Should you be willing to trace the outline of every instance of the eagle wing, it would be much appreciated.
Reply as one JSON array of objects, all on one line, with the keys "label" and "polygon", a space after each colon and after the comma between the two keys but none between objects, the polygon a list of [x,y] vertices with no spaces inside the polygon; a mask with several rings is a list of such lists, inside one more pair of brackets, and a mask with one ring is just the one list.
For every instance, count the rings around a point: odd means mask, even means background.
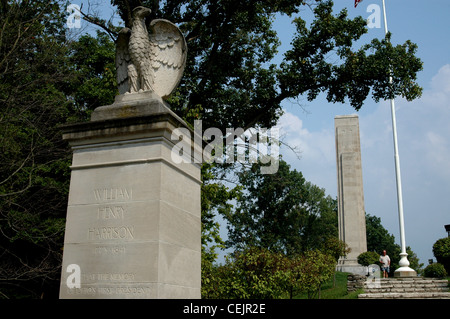
[{"label": "eagle wing", "polygon": [[123,94],[129,91],[130,87],[129,88],[128,75],[128,66],[131,62],[131,58],[128,49],[128,47],[131,31],[129,28],[123,28],[119,33],[116,42],[116,62],[117,78],[116,76],[119,94]]},{"label": "eagle wing", "polygon": [[177,86],[183,74],[186,62],[187,52],[187,47],[185,39],[179,28],[168,20],[160,19],[155,19],[150,24],[151,35],[150,35],[152,67],[154,71],[154,92],[164,99],[168,97]]}]

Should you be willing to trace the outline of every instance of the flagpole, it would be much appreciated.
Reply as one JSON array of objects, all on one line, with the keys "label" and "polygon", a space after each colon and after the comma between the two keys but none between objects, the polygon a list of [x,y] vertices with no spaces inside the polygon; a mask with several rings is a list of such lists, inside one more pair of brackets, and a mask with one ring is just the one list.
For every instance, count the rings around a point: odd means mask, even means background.
[{"label": "flagpole", "polygon": [[[394,154],[396,175],[397,191],[398,209],[399,221],[400,233],[401,251],[400,255],[399,268],[395,270],[394,277],[408,277],[417,275],[415,271],[409,267],[410,264],[407,258],[405,235],[404,226],[403,201],[402,194],[402,190],[400,168],[400,164],[398,151],[397,130],[396,125],[395,102],[394,98],[390,99],[391,108],[392,126],[393,132],[394,150]],[[388,33],[385,0],[382,0],[383,7],[384,23],[385,35],[389,34]],[[393,79],[391,75],[389,77],[389,84],[392,85]]]}]

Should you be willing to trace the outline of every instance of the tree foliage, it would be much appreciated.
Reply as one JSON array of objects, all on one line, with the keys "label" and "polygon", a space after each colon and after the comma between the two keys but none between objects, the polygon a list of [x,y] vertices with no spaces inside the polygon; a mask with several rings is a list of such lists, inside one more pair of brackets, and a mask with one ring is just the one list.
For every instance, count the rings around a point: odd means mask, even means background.
[{"label": "tree foliage", "polygon": [[314,298],[324,282],[332,277],[335,269],[335,261],[333,257],[316,250],[309,251],[304,254],[293,257],[289,257],[281,253],[271,251],[264,248],[250,247],[240,251],[236,251],[227,257],[225,264],[202,269],[202,298],[256,299],[267,299],[292,298],[294,294],[305,292],[309,298]]},{"label": "tree foliage", "polygon": [[428,265],[425,268],[423,274],[425,277],[438,278],[444,278],[447,276],[447,272],[445,268],[442,264],[438,263],[433,263]]},{"label": "tree foliage", "polygon": [[292,268],[293,273],[295,274],[293,284],[293,289],[302,292],[306,292],[310,299],[315,297],[315,295],[319,293],[321,285],[326,281],[331,278],[334,273],[336,265],[335,259],[333,257],[318,250],[309,250],[302,257],[298,257],[294,260],[295,262]]},{"label": "tree foliage", "polygon": [[64,16],[61,12],[58,1],[1,1],[0,10],[0,190],[0,297],[11,297],[11,290],[17,296],[24,295],[38,297],[56,292],[48,287],[56,286],[60,276],[61,251],[63,239],[69,180],[68,168],[70,157],[67,147],[62,141],[58,125],[65,122],[71,111],[70,103],[66,95],[66,85],[70,78],[67,62],[68,50],[63,27]]},{"label": "tree foliage", "polygon": [[445,237],[447,238],[442,238],[438,240],[434,243],[432,248],[434,256],[436,257],[437,262],[443,265],[448,273],[450,273],[450,237]]},{"label": "tree foliage", "polygon": [[[258,125],[269,128],[275,124],[282,112],[281,103],[285,98],[296,98],[303,94],[311,101],[321,92],[326,92],[329,102],[349,102],[358,111],[372,90],[372,96],[376,101],[400,95],[411,101],[421,95],[421,89],[416,82],[416,75],[422,68],[422,63],[415,55],[417,47],[411,40],[395,47],[388,39],[376,40],[355,50],[354,45],[367,31],[366,21],[361,17],[350,19],[345,9],[337,14],[333,14],[333,2],[323,0],[313,1],[257,0],[236,2],[231,0],[209,1],[196,1],[112,0],[126,26],[130,26],[133,8],[142,4],[152,9],[152,14],[148,19],[161,18],[170,20],[179,25],[187,40],[189,51],[186,71],[171,105],[174,110],[189,121],[194,120],[189,115],[193,109],[201,109],[199,116],[204,122],[204,127],[217,127],[221,129],[228,127],[254,127]],[[276,32],[273,28],[273,22],[277,14],[292,16],[297,30],[280,66],[272,62],[280,43]],[[314,10],[315,20],[308,26],[301,14],[307,5]],[[93,19],[112,34],[118,32],[116,28],[97,17]],[[391,75],[394,83],[388,83]]]},{"label": "tree foliage", "polygon": [[325,195],[324,190],[306,181],[301,173],[295,170],[291,170],[290,166],[280,159],[278,171],[274,174],[262,174],[259,165],[255,164],[251,169],[242,171],[239,175],[239,184],[244,188],[237,200],[236,209],[225,215],[228,225],[228,237],[227,246],[242,249],[248,246],[257,246],[291,255],[297,254],[308,249],[321,248],[327,238],[337,237],[336,216],[336,201]]},{"label": "tree foliage", "polygon": [[368,266],[374,264],[379,264],[380,256],[380,254],[374,251],[368,251],[360,254],[357,258],[358,263],[363,266]]},{"label": "tree foliage", "polygon": [[[401,247],[395,243],[395,237],[391,234],[382,226],[380,218],[366,214],[366,224],[367,246],[367,250],[370,252],[375,252],[380,256],[385,249],[391,260],[391,266],[390,268],[391,272],[395,271],[399,266]],[[410,263],[410,267],[420,273],[423,264],[419,262],[419,259],[409,246],[407,246],[406,251],[408,255],[408,259]]]},{"label": "tree foliage", "polygon": [[[386,39],[380,40],[376,39],[357,50],[352,50],[352,43],[358,39],[367,32],[366,21],[361,17],[349,20],[346,8],[334,17],[332,10],[332,1],[323,1],[314,9],[315,19],[309,29],[304,20],[300,18],[294,20],[298,33],[292,43],[292,47],[286,54],[286,58],[281,67],[280,80],[281,94],[291,97],[304,93],[310,101],[315,99],[320,92],[326,92],[328,102],[339,102],[344,103],[347,99],[355,109],[359,111],[372,89],[372,96],[377,103],[380,99],[393,98],[400,95],[410,100],[420,97],[422,90],[415,81],[417,72],[422,69],[422,62],[414,56],[418,46],[407,40],[403,45],[393,46],[390,42],[390,34]],[[329,55],[336,52],[338,62],[330,62]],[[393,84],[388,83],[391,76],[393,80]]]},{"label": "tree foliage", "polygon": [[212,264],[217,257],[217,248],[221,249],[225,248],[225,243],[220,236],[219,231],[220,226],[218,222],[215,218],[216,214],[223,215],[229,214],[233,207],[231,201],[236,197],[240,190],[240,186],[237,186],[231,189],[219,180],[216,171],[215,165],[211,164],[204,164],[202,167],[202,176],[201,203],[202,211],[201,215],[202,229],[202,260],[203,258],[206,266],[206,263]]},{"label": "tree foliage", "polygon": [[380,255],[384,249],[387,251],[389,255],[394,254],[392,253],[395,249],[395,237],[391,234],[382,226],[381,222],[381,218],[368,214],[366,214],[366,228],[367,250],[372,251],[378,252]]},{"label": "tree foliage", "polygon": [[94,110],[97,106],[109,105],[114,102],[114,98],[118,91],[116,83],[115,56],[115,45],[105,32],[97,31],[96,38],[88,34],[80,36],[77,40],[70,44],[70,48],[69,63],[71,67],[71,79],[70,86],[71,96],[73,100],[73,106],[77,113],[74,119],[78,121],[89,119],[90,111]]}]

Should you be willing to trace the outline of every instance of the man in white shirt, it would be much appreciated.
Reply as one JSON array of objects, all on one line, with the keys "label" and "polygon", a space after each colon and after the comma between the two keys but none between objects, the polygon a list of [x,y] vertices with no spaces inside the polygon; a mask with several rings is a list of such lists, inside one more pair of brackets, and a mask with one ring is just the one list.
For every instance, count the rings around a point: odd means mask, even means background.
[{"label": "man in white shirt", "polygon": [[384,278],[388,278],[389,269],[390,265],[390,261],[391,262],[389,257],[386,253],[386,250],[383,250],[383,254],[384,255],[380,256],[381,269],[383,272],[383,276]]}]

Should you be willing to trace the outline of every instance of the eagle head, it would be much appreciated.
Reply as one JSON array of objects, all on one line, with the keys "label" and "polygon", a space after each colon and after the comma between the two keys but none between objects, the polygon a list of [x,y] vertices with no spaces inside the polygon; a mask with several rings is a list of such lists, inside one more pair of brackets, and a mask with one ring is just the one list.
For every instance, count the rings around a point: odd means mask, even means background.
[{"label": "eagle head", "polygon": [[151,14],[151,9],[145,7],[139,6],[133,9],[133,16],[136,20],[136,18],[140,18],[142,19]]}]

